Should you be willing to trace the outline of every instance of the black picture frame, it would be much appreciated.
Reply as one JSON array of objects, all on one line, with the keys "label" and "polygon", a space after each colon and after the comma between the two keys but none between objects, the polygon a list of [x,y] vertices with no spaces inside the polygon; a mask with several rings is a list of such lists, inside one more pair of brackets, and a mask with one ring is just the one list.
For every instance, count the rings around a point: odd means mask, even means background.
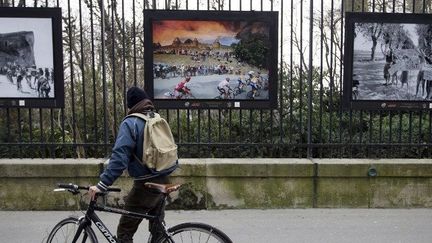
[{"label": "black picture frame", "polygon": [[[215,108],[234,108],[256,109],[275,108],[277,104],[278,73],[277,69],[278,47],[278,12],[233,11],[155,10],[144,10],[145,48],[145,88],[158,108],[196,108],[200,109]],[[187,23],[193,23],[186,28],[197,28],[197,31],[203,31],[202,26],[195,27],[200,24],[210,27],[216,22],[235,32],[239,26],[243,28],[242,33],[248,33],[245,26],[249,27],[251,32],[256,31],[263,36],[266,50],[263,62],[254,67],[245,61],[241,62],[234,56],[233,45],[229,46],[232,52],[226,51],[223,55],[216,48],[228,48],[223,41],[239,44],[239,40],[215,34],[213,43],[209,43],[211,35],[201,34],[187,38],[179,36],[184,26],[179,29],[172,28],[172,23]],[[187,76],[191,76],[191,90],[195,97],[183,99],[174,89],[179,81],[183,80]],[[217,84],[226,77],[230,77],[229,84],[236,94],[226,98],[224,94],[218,93]],[[172,44],[165,44],[157,41],[158,33],[164,30],[161,26],[168,23],[173,33],[179,33],[178,40],[172,33],[163,40]],[[262,86],[254,86],[262,89],[261,98],[256,95],[256,89],[252,92],[252,85],[261,80]],[[180,48],[174,49],[174,44],[179,46],[190,44],[200,48],[192,48],[185,51]],[[215,55],[221,55],[221,59],[226,58],[224,64],[209,64],[218,59]],[[161,77],[163,68],[177,71],[168,71],[169,78]],[[199,64],[187,65],[183,58]],[[218,77],[213,77],[216,72],[223,73]],[[239,79],[243,79],[245,85],[240,85]],[[235,90],[236,81],[241,89]],[[245,41],[240,44],[246,46]],[[158,59],[168,58],[162,61]],[[231,67],[229,63],[235,63]],[[249,82],[253,79],[253,83]]]},{"label": "black picture frame", "polygon": [[[345,22],[344,76],[343,89],[343,107],[347,109],[376,110],[432,110],[432,83],[431,78],[432,72],[432,52],[431,47],[432,35],[427,31],[432,31],[432,19],[429,14],[375,13],[369,13],[347,12]],[[375,46],[375,51],[372,51]]]},{"label": "black picture frame", "polygon": [[18,8],[0,7],[0,107],[43,108],[64,108],[64,102],[63,49],[62,46],[62,24],[61,20],[62,14],[61,8]]}]

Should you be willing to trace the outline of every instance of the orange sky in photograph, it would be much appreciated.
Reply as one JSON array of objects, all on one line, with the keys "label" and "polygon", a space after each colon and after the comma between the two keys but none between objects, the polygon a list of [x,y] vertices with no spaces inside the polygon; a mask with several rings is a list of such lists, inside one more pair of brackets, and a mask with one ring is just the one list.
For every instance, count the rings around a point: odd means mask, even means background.
[{"label": "orange sky in photograph", "polygon": [[213,40],[218,37],[227,36],[234,37],[237,33],[233,25],[228,22],[206,21],[202,21],[167,20],[163,21],[155,21],[153,24],[153,42],[162,44],[163,46],[171,44],[173,40],[177,37],[184,39],[188,38],[192,39],[196,38],[201,41],[208,40]]}]

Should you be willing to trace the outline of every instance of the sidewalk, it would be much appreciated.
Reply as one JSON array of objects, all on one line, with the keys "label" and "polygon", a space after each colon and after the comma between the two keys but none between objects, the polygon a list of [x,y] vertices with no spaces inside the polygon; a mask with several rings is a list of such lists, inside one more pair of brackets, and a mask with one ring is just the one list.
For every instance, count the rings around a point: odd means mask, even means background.
[{"label": "sidewalk", "polygon": [[[281,242],[286,243],[290,242],[321,243],[366,243],[393,243],[397,242],[418,243],[432,242],[432,209],[282,209],[278,210],[232,210],[210,211],[167,211],[166,218],[167,224],[171,226],[178,223],[189,221],[204,222],[215,226],[223,231],[236,243],[264,243]],[[16,243],[44,242],[51,229],[60,219],[73,214],[81,214],[78,212],[27,211],[0,211],[0,228],[1,242]],[[114,214],[100,213],[98,214],[111,231],[115,231],[119,216]],[[134,242],[146,242],[146,231],[147,223],[143,222]],[[99,242],[105,242],[101,237]]]}]

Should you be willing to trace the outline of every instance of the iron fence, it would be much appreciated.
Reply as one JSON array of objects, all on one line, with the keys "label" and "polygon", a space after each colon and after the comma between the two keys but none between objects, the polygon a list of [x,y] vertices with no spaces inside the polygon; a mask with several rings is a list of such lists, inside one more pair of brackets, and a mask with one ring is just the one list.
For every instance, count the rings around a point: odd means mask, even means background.
[{"label": "iron fence", "polygon": [[0,5],[6,7],[61,7],[63,14],[63,34],[65,89],[65,107],[61,109],[4,108],[0,110],[0,157],[37,158],[72,158],[107,157],[115,140],[118,125],[126,113],[125,94],[127,88],[134,85],[144,86],[144,38],[143,19],[144,9],[234,11],[279,11],[279,41],[278,108],[265,110],[244,109],[236,110],[215,109],[193,110],[186,109],[160,110],[171,125],[181,153],[181,157],[282,157],[335,158],[383,158],[406,157],[418,158],[431,157],[432,133],[432,111],[343,111],[341,105],[343,74],[344,17],[345,11],[372,12],[430,13],[431,0],[396,1],[360,0],[307,0],[249,0],[206,0],[186,1],[176,0],[154,1],[136,0],[90,0],[22,1],[0,0]]}]

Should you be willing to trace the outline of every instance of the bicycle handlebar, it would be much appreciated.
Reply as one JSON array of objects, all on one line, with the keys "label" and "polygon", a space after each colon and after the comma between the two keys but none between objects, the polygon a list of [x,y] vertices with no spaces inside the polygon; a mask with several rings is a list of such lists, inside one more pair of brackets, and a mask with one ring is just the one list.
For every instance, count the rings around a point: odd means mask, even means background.
[{"label": "bicycle handlebar", "polygon": [[[67,184],[62,183],[58,183],[57,186],[60,188],[68,189],[76,191],[83,190],[89,190],[90,186],[81,186],[74,184],[71,183]],[[120,192],[121,190],[120,188],[110,187],[107,190],[107,192]]]}]

